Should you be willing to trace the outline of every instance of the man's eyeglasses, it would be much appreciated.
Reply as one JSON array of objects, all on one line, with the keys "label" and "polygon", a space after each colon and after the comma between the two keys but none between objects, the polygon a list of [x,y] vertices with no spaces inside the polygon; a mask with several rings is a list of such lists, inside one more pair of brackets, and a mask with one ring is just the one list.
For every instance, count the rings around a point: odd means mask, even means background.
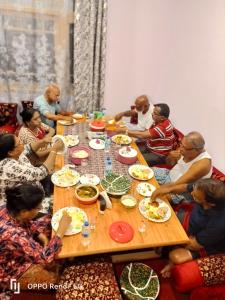
[{"label": "man's eyeglasses", "polygon": [[195,149],[196,150],[201,149],[199,148],[194,147],[190,148],[185,147],[182,142],[181,142],[180,146],[186,150],[186,151],[190,151]]}]

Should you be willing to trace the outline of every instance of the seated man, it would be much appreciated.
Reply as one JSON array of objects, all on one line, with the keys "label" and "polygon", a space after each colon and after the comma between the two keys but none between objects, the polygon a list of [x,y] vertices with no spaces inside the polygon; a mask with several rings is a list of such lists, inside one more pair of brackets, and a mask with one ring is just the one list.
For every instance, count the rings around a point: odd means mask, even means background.
[{"label": "seated man", "polygon": [[126,132],[129,136],[143,139],[147,139],[144,145],[140,145],[139,148],[145,159],[150,166],[152,166],[165,163],[166,157],[173,148],[175,137],[173,131],[173,127],[169,119],[168,119],[170,111],[167,104],[160,103],[155,105],[153,110],[152,117],[154,122],[152,126],[148,130],[142,131],[134,131],[123,129],[119,129],[120,132]]},{"label": "seated man", "polygon": [[[195,182],[197,180],[203,178],[210,178],[212,173],[212,166],[211,157],[208,153],[204,148],[205,142],[203,138],[200,133],[196,132],[191,132],[182,138],[180,148],[180,152],[181,156],[175,165],[171,170],[160,168],[154,168],[153,167],[156,179],[161,185],[166,184],[166,187],[175,187],[180,184]],[[172,200],[174,204],[176,204],[187,198],[183,195],[172,195]],[[160,194],[161,190],[164,186],[158,189],[157,189],[156,193]]]},{"label": "seated man", "polygon": [[73,119],[72,116],[73,112],[66,112],[62,110],[60,106],[57,102],[59,98],[60,94],[60,90],[58,86],[54,84],[50,84],[47,88],[44,94],[38,97],[34,100],[34,109],[36,109],[40,112],[42,121],[45,124],[49,126],[54,127],[54,122],[58,120],[62,120],[71,121],[71,123]]},{"label": "seated man", "polygon": [[134,130],[138,130],[143,131],[147,129],[151,126],[153,122],[152,117],[152,113],[154,108],[153,105],[150,105],[149,101],[146,95],[143,95],[138,97],[135,101],[135,105],[134,106],[133,105],[131,110],[123,112],[120,113],[115,116],[115,120],[116,122],[120,120],[121,120],[122,117],[130,117],[131,119],[130,123],[127,124],[127,127]]},{"label": "seated man", "polygon": [[[173,264],[180,264],[202,256],[216,254],[225,252],[225,217],[224,219],[225,211],[225,185],[220,181],[212,179],[202,179],[193,184],[180,184],[175,187],[170,189],[170,192],[180,193],[185,191],[191,193],[195,203],[195,205],[190,215],[189,223],[187,232],[190,238],[189,243],[185,246],[177,248],[171,251],[169,255],[170,259],[170,262],[161,272],[164,277],[170,277],[170,270]],[[179,218],[179,211],[178,216]]]}]

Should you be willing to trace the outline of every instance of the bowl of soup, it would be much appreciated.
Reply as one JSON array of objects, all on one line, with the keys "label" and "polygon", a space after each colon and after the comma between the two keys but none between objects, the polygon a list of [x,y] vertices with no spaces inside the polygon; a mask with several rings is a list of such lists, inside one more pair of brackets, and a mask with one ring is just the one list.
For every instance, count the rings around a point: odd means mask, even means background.
[{"label": "bowl of soup", "polygon": [[92,204],[96,202],[98,197],[99,197],[99,190],[96,186],[92,185],[85,184],[81,184],[75,188],[75,196],[78,201],[83,204]]}]

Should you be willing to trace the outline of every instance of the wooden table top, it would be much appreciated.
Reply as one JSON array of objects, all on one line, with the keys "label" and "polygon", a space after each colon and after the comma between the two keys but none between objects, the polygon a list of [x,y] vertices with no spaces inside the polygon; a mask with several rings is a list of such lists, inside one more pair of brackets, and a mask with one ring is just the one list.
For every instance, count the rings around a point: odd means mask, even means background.
[{"label": "wooden table top", "polygon": [[[89,246],[85,247],[81,244],[81,235],[79,234],[63,237],[63,244],[62,249],[58,256],[59,258],[63,258],[96,254],[103,253],[118,252],[139,249],[144,249],[154,247],[173,245],[187,243],[189,239],[172,209],[172,217],[167,221],[163,223],[157,223],[149,221],[142,216],[139,211],[138,205],[134,208],[130,209],[123,207],[120,202],[121,199],[110,197],[113,207],[111,210],[107,209],[103,215],[98,212],[97,203],[90,205],[81,205],[74,196],[74,187],[62,188],[55,186],[54,191],[54,197],[53,212],[55,212],[61,208],[68,206],[75,206],[83,209],[91,220],[96,219],[96,226],[95,230],[91,230],[91,242]],[[134,237],[129,243],[118,243],[111,239],[108,232],[110,225],[116,221],[126,221],[134,228]],[[133,195],[139,200],[145,198],[136,192],[136,185],[141,182],[137,180],[133,180],[131,189],[128,193]],[[64,158],[62,155],[58,155],[56,159],[56,164],[55,169],[58,170],[64,165]],[[138,226],[143,219],[146,226],[146,230],[143,234],[138,231]],[[57,134],[63,134],[64,130],[64,126],[58,124],[57,129]],[[147,164],[139,151],[138,152],[138,159],[141,164]],[[158,187],[158,184],[154,177],[148,182]],[[131,146],[138,150],[138,148],[134,142]]]}]

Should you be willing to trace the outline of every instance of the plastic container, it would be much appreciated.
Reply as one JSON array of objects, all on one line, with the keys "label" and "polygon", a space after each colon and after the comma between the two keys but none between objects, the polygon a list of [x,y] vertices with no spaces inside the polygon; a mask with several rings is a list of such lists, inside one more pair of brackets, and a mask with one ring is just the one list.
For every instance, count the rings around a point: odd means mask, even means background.
[{"label": "plastic container", "polygon": [[112,161],[110,157],[108,155],[105,159],[104,174],[106,177],[111,171],[112,173]]},{"label": "plastic container", "polygon": [[109,153],[111,146],[111,141],[110,137],[107,137],[105,140],[105,151],[104,149],[105,153]]},{"label": "plastic container", "polygon": [[90,243],[91,242],[90,237],[90,226],[88,221],[85,221],[82,227],[81,238],[81,244],[85,247],[87,247]]}]

